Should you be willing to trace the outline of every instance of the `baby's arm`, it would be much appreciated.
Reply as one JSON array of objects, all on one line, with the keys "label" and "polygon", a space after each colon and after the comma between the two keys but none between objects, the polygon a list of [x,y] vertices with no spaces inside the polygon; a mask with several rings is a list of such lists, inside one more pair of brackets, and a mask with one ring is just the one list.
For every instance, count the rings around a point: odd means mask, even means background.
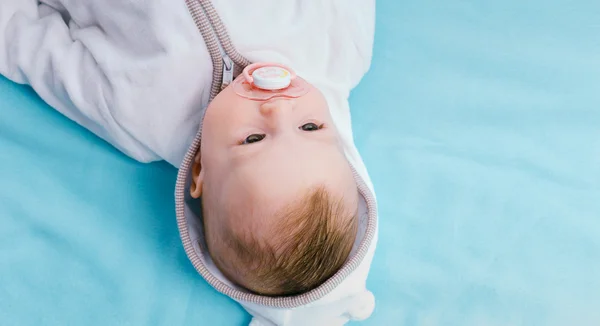
[{"label": "baby's arm", "polygon": [[128,155],[140,161],[149,161],[157,159],[154,154],[120,128],[113,118],[111,112],[112,88],[106,76],[84,44],[73,38],[68,26],[58,11],[35,0],[0,0],[0,74],[18,83],[31,85],[43,100],[63,114],[112,144]]}]

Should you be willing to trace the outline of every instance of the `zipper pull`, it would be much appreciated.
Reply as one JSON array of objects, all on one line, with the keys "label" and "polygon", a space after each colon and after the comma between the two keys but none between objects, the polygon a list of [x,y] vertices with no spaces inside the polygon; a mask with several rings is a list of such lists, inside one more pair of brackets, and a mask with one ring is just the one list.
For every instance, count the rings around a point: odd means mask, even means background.
[{"label": "zipper pull", "polygon": [[222,58],[224,63],[223,68],[223,76],[222,81],[221,90],[225,89],[228,85],[232,83],[233,79],[234,69],[234,64],[233,62],[228,55],[224,54]]}]

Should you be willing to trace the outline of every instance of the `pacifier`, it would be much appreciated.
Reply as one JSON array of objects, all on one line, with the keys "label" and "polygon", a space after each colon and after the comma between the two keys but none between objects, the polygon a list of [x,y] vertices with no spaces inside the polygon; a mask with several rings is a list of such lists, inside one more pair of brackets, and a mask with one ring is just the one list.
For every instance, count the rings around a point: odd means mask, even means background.
[{"label": "pacifier", "polygon": [[243,71],[242,75],[234,81],[232,86],[236,94],[247,99],[258,101],[265,101],[276,97],[297,98],[307,94],[310,89],[309,84],[303,79],[297,76],[293,70],[287,66],[275,63],[256,63],[246,67]]}]

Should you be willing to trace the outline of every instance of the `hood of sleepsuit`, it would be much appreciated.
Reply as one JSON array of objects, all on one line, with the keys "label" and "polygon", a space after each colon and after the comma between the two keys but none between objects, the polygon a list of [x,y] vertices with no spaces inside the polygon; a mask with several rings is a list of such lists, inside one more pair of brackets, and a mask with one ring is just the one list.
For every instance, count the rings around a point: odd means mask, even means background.
[{"label": "hood of sleepsuit", "polygon": [[366,281],[375,248],[377,237],[377,210],[374,196],[355,170],[354,174],[360,195],[359,212],[359,226],[355,243],[350,255],[344,265],[336,274],[314,290],[296,296],[282,297],[270,297],[257,295],[235,285],[220,272],[209,255],[205,241],[200,201],[189,196],[189,188],[191,183],[192,163],[196,154],[200,149],[202,130],[201,126],[181,165],[176,184],[176,204],[177,222],[185,252],[195,268],[206,281],[217,290],[242,304],[254,317],[252,325],[328,325],[342,325],[349,320],[362,320],[369,317],[374,308],[374,297],[366,288]]},{"label": "hood of sleepsuit", "polygon": [[[219,292],[226,295],[240,303],[253,317],[251,326],[262,326],[283,325],[288,326],[323,325],[327,326],[342,325],[351,320],[362,320],[368,318],[374,309],[375,301],[373,295],[366,289],[366,280],[374,253],[377,239],[377,213],[376,200],[367,183],[357,171],[362,167],[355,167],[348,154],[349,162],[352,167],[360,196],[359,207],[359,225],[355,242],[350,255],[341,269],[317,288],[299,295],[284,297],[270,297],[257,295],[235,285],[222,274],[213,262],[208,252],[204,234],[201,204],[200,200],[192,198],[189,191],[191,183],[192,165],[195,155],[200,149],[202,130],[202,123],[180,166],[175,191],[177,223],[185,252],[195,268],[204,279]],[[234,62],[241,68],[251,63],[237,52],[231,43],[225,29],[209,0],[185,0],[197,26],[204,38],[213,62],[213,83],[211,91],[211,100],[225,86],[231,82],[233,72],[228,66]]]}]

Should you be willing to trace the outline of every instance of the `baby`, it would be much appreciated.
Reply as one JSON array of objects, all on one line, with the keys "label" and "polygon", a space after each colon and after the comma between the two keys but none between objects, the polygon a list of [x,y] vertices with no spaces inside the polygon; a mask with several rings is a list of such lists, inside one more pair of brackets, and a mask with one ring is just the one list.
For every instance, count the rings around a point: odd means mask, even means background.
[{"label": "baby", "polygon": [[[234,1],[113,0],[2,0],[0,6],[0,72],[15,82],[30,84],[47,103],[142,163],[163,159],[181,168],[178,189],[184,186],[193,200],[178,197],[178,219],[184,245],[193,265],[218,290],[241,302],[256,317],[255,324],[335,324],[347,316],[351,300],[315,314],[291,318],[293,310],[281,316],[281,308],[295,308],[341,301],[366,294],[364,283],[375,243],[374,200],[366,171],[353,144],[347,101],[349,91],[358,83],[370,65],[374,8],[373,1],[278,1],[274,0]],[[215,97],[211,96],[215,61],[210,55],[211,45],[196,28],[209,20],[217,35],[222,22],[231,34],[231,42],[248,61],[286,63],[282,71],[293,76],[288,84],[270,91],[275,95],[268,98],[253,98],[251,94],[258,84],[252,82],[249,68]],[[304,91],[297,94],[285,93],[296,83]],[[358,284],[334,291],[347,279]],[[194,10],[201,11],[207,18],[199,23]],[[223,56],[229,50],[220,45]],[[325,296],[331,291],[337,298]]]}]

